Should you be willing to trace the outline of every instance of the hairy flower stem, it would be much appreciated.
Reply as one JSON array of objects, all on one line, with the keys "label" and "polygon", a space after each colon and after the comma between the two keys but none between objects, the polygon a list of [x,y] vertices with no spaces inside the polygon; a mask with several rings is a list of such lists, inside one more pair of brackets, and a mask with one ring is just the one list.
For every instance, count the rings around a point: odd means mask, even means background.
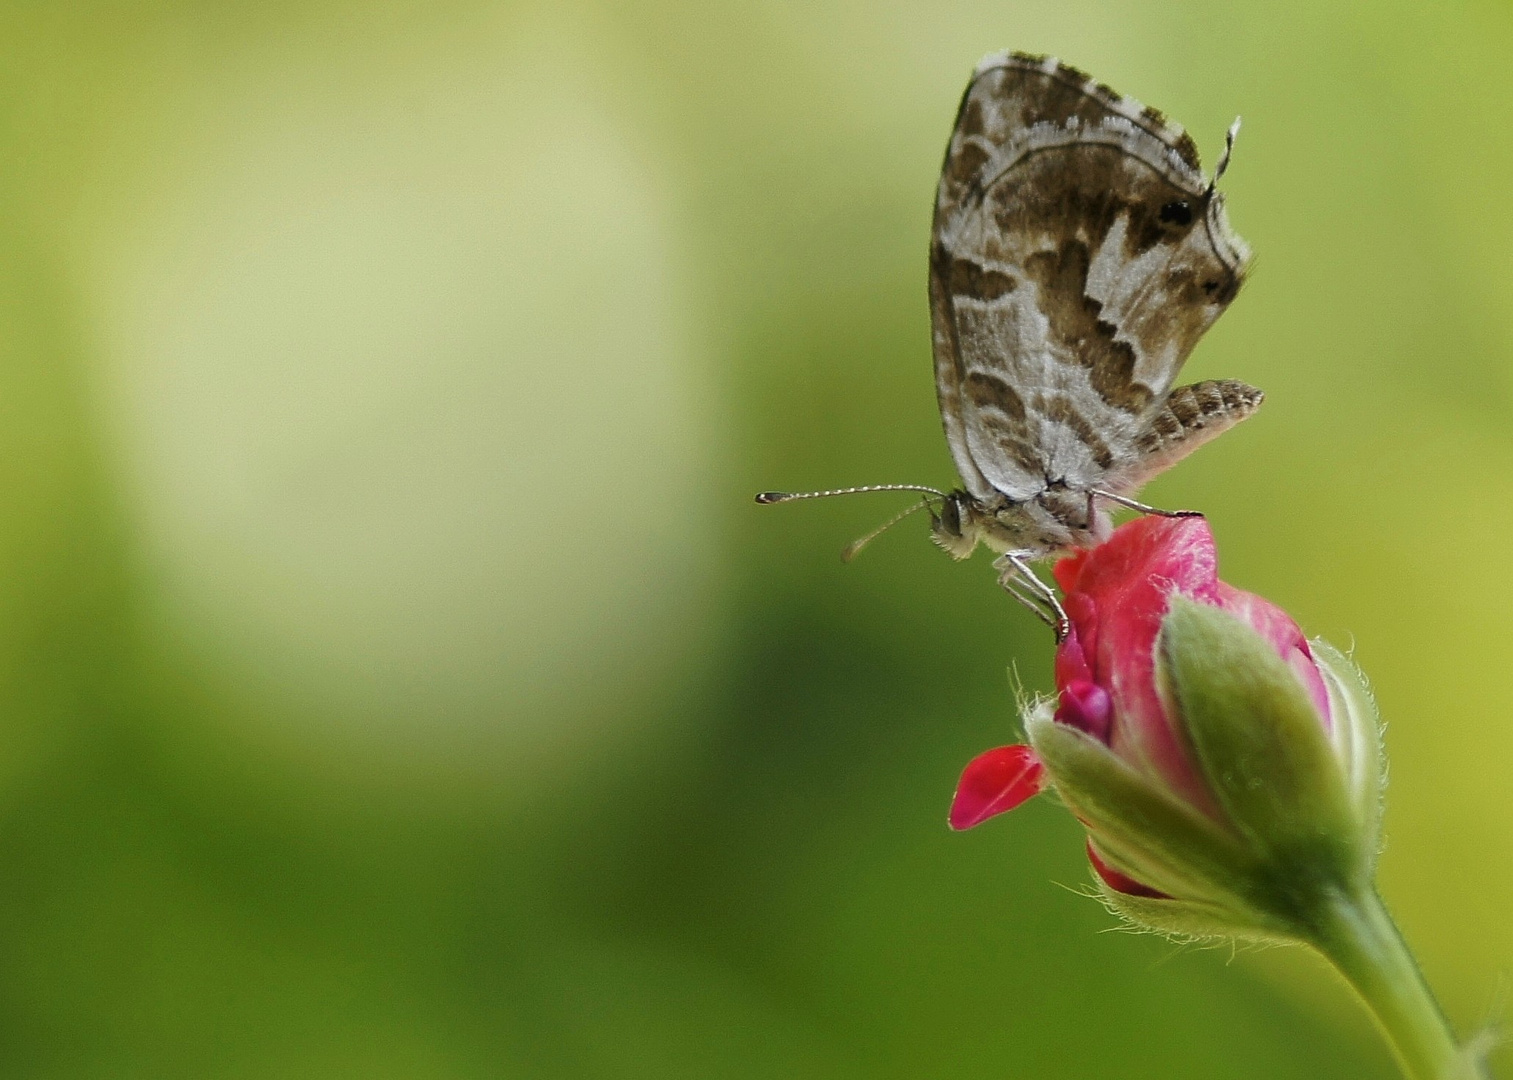
[{"label": "hairy flower stem", "polygon": [[1372,1012],[1409,1080],[1486,1080],[1487,1075],[1472,1052],[1460,1046],[1375,888],[1368,885],[1350,893],[1338,893],[1320,907],[1312,943],[1348,980]]}]

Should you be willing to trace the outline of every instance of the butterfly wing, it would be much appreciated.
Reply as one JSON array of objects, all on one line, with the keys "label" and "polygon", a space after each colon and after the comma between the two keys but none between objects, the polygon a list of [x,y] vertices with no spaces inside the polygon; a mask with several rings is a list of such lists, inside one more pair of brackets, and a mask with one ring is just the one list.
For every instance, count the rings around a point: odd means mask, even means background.
[{"label": "butterfly wing", "polygon": [[1134,475],[1143,453],[1140,439],[1194,345],[1237,294],[1249,257],[1248,247],[1229,229],[1221,199],[1202,174],[1193,140],[1161,116],[1053,59],[998,53],[980,63],[963,97],[938,188],[931,252],[931,298],[937,390],[947,439],[964,484],[980,500],[1026,500],[1055,485],[1082,491],[1115,474]]}]

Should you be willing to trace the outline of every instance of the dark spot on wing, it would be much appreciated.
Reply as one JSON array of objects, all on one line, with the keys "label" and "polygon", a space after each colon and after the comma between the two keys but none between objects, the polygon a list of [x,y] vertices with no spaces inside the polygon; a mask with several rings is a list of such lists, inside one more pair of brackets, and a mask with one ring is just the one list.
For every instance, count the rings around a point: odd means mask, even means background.
[{"label": "dark spot on wing", "polygon": [[995,300],[1013,291],[1018,285],[1013,277],[1000,271],[985,268],[969,259],[957,257],[951,260],[949,272],[949,289],[952,295],[983,301]]},{"label": "dark spot on wing", "polygon": [[1029,440],[1023,421],[1010,420],[995,412],[983,412],[978,414],[978,421],[1005,455],[1029,475],[1036,475],[1042,471],[1043,451]]},{"label": "dark spot on wing", "polygon": [[963,187],[973,186],[980,182],[980,172],[991,156],[975,142],[964,142],[948,161],[946,172],[950,181]]},{"label": "dark spot on wing", "polygon": [[1192,209],[1186,200],[1175,200],[1162,206],[1158,215],[1160,220],[1166,223],[1184,227],[1190,225],[1193,219]]},{"label": "dark spot on wing", "polygon": [[1085,294],[1090,255],[1087,245],[1076,239],[1063,241],[1057,251],[1035,253],[1026,260],[1026,271],[1039,287],[1040,303],[1062,357],[1087,369],[1092,388],[1111,406],[1135,414],[1151,403],[1151,389],[1133,380],[1137,357],[1129,342],[1115,340],[1116,326],[1101,319],[1102,304]]},{"label": "dark spot on wing", "polygon": [[1013,420],[1024,421],[1026,413],[1023,401],[1017,392],[1002,378],[994,374],[972,369],[965,378],[965,388],[968,398],[979,408],[993,407]]},{"label": "dark spot on wing", "polygon": [[1238,276],[1231,274],[1224,280],[1214,283],[1216,287],[1210,290],[1207,281],[1204,286],[1204,290],[1213,304],[1226,305],[1232,302],[1239,290],[1241,280]]},{"label": "dark spot on wing", "polygon": [[961,134],[966,137],[983,135],[984,130],[982,104],[980,100],[970,99],[963,103],[963,108],[957,127]]}]

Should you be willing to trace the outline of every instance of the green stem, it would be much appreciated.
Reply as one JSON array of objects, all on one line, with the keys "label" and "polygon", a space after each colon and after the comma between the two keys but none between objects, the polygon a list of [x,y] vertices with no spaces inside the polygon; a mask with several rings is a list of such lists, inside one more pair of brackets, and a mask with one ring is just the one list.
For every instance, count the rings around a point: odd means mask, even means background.
[{"label": "green stem", "polygon": [[1485,1080],[1486,1075],[1471,1052],[1461,1048],[1375,888],[1368,885],[1354,894],[1335,894],[1321,914],[1313,943],[1353,986],[1371,1010],[1390,1044],[1405,1075],[1413,1080]]}]

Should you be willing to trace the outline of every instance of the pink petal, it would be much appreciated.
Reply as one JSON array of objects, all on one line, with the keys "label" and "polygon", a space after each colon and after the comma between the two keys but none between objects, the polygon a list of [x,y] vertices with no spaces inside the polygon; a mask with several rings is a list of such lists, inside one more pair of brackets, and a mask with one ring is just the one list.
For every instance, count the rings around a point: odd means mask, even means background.
[{"label": "pink petal", "polygon": [[1148,582],[1153,577],[1161,581],[1163,594],[1176,590],[1201,601],[1216,602],[1217,552],[1207,519],[1197,516],[1172,518],[1153,516],[1133,520],[1118,528],[1108,541],[1083,556],[1073,589],[1100,598],[1131,584]]},{"label": "pink petal", "polygon": [[1098,654],[1099,613],[1095,598],[1087,593],[1074,591],[1065,594],[1063,604],[1071,625],[1071,632],[1057,649],[1055,660],[1055,674],[1058,686],[1069,680],[1075,678],[1096,679],[1092,666]]},{"label": "pink petal", "polygon": [[1133,896],[1160,899],[1172,899],[1169,895],[1160,892],[1114,869],[1104,862],[1089,839],[1086,846],[1087,854],[1094,871],[1107,886],[1117,892]]},{"label": "pink petal", "polygon": [[1072,593],[1065,597],[1065,605],[1072,622],[1072,631],[1056,650],[1054,662],[1054,678],[1057,686],[1064,686],[1075,680],[1093,680],[1093,674],[1087,660],[1086,650],[1091,647],[1091,640],[1085,645],[1083,641],[1083,626],[1090,626],[1093,617],[1091,613],[1085,617],[1078,612],[1091,611],[1091,599],[1080,593]]},{"label": "pink petal", "polygon": [[964,769],[951,805],[949,823],[953,830],[964,830],[1016,807],[1042,790],[1044,768],[1030,747],[1022,745],[1012,745],[993,749],[977,756]]},{"label": "pink petal", "polygon": [[1071,593],[1077,590],[1079,577],[1089,553],[1087,549],[1080,549],[1058,560],[1052,567],[1053,576],[1064,593]]},{"label": "pink petal", "polygon": [[[1092,601],[1086,609],[1096,615],[1086,626],[1073,615],[1074,631],[1079,635],[1094,681],[1105,687],[1112,697],[1114,722],[1109,738],[1110,748],[1137,768],[1154,770],[1169,786],[1198,808],[1214,812],[1211,796],[1189,762],[1154,683],[1154,645],[1172,593],[1178,591],[1201,602],[1219,603],[1217,555],[1208,523],[1200,517],[1168,518],[1151,516],[1122,525],[1107,542],[1085,555],[1076,575],[1077,590]],[[1068,611],[1082,610],[1068,598]]]},{"label": "pink petal", "polygon": [[1060,701],[1054,715],[1056,721],[1078,729],[1108,744],[1112,724],[1112,701],[1108,693],[1101,687],[1086,679],[1074,679],[1065,683],[1060,693]]}]

